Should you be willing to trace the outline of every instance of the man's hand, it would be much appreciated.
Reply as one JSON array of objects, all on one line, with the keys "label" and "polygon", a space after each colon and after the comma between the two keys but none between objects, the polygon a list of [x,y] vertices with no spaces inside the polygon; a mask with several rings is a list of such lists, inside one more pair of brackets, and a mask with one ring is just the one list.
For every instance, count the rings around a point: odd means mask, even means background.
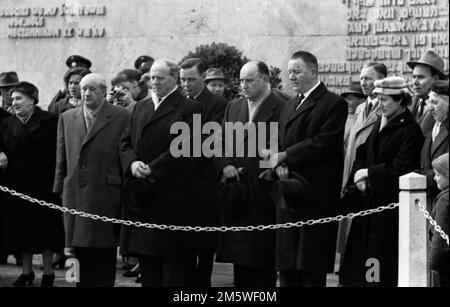
[{"label": "man's hand", "polygon": [[368,169],[361,169],[356,172],[354,176],[354,183],[357,184],[359,182],[366,180],[368,176]]},{"label": "man's hand", "polygon": [[266,160],[269,160],[270,166],[274,169],[279,166],[281,165],[286,161],[287,157],[287,156],[286,152],[282,152],[276,153],[272,151],[267,149],[263,149],[261,152],[261,156]]},{"label": "man's hand", "polygon": [[0,169],[6,169],[8,166],[8,159],[5,153],[3,152],[1,152],[0,155]]},{"label": "man's hand", "polygon": [[132,163],[131,168],[132,175],[138,179],[144,179],[150,176],[151,175],[151,171],[148,165],[141,161],[136,161]]},{"label": "man's hand", "polygon": [[280,179],[280,180],[284,180],[289,178],[289,171],[288,167],[282,166],[280,166],[275,169],[275,171],[276,173]]},{"label": "man's hand", "polygon": [[235,178],[238,180],[236,181],[240,181],[239,171],[234,166],[230,165],[229,165],[223,168],[223,180],[229,180]]},{"label": "man's hand", "polygon": [[362,192],[366,192],[367,188],[368,169],[361,169],[356,172],[354,176],[354,183],[355,183],[358,190]]}]

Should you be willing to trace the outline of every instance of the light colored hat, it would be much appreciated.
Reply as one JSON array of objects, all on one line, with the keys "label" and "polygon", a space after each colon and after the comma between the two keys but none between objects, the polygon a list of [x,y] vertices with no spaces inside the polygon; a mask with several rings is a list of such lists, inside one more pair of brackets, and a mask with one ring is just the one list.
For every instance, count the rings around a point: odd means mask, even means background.
[{"label": "light colored hat", "polygon": [[225,81],[226,79],[222,70],[218,68],[209,68],[206,72],[206,76],[205,81],[218,80],[223,80]]},{"label": "light colored hat", "polygon": [[420,64],[423,65],[430,67],[433,71],[439,75],[442,80],[446,80],[446,76],[443,71],[444,71],[444,62],[442,58],[432,50],[427,50],[423,56],[417,61],[415,61],[407,62],[407,65],[412,69],[414,69],[416,65]]},{"label": "light colored hat", "polygon": [[397,76],[392,76],[384,79],[375,81],[374,84],[375,88],[373,91],[374,94],[395,95],[401,94],[401,93],[405,92],[406,87],[406,83],[405,79],[402,78]]}]

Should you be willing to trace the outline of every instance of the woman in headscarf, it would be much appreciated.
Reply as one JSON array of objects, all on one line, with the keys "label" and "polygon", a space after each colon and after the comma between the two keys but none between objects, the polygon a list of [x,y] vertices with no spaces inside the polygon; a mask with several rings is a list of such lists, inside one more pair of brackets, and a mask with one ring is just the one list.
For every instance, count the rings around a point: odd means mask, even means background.
[{"label": "woman in headscarf", "polygon": [[[58,203],[58,198],[52,191],[55,170],[57,117],[36,107],[38,100],[38,90],[35,85],[27,82],[20,82],[11,89],[12,104],[15,114],[3,120],[0,129],[0,170],[4,173],[5,185],[12,189],[29,196],[52,203]],[[41,286],[52,286],[55,277],[52,266],[53,252],[57,252],[64,247],[64,234],[62,217],[59,212],[31,203],[10,195],[6,195],[4,200],[3,233],[4,249],[10,253],[20,253],[22,258],[23,270],[18,279],[14,282],[14,286],[25,286],[32,285],[35,276],[32,267],[33,254],[42,253],[44,266]]]}]

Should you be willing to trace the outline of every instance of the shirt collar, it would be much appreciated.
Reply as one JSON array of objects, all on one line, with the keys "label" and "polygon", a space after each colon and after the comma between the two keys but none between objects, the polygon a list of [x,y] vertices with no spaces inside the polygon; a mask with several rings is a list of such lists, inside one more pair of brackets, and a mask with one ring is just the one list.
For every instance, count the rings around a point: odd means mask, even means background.
[{"label": "shirt collar", "polygon": [[[314,86],[309,90],[305,93],[303,95],[304,97],[303,101],[304,100],[306,100],[313,91],[318,88],[321,83],[321,81],[318,81],[315,86]],[[300,97],[302,94],[299,94]]]},{"label": "shirt collar", "polygon": [[168,97],[175,92],[178,88],[178,86],[175,86],[173,90],[172,90],[165,96],[160,99],[159,103],[161,103]]},{"label": "shirt collar", "polygon": [[249,107],[253,107],[253,108],[258,106],[266,99],[270,96],[271,92],[271,91],[268,87],[258,100],[254,101],[247,99],[247,104],[248,102]]}]

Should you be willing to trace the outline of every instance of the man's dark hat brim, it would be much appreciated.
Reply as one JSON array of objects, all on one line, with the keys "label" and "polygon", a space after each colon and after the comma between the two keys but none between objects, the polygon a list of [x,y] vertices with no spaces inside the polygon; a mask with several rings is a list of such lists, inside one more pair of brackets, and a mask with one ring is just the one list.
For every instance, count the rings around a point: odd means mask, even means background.
[{"label": "man's dark hat brim", "polygon": [[17,73],[13,71],[9,72],[4,72],[0,74],[0,88],[5,88],[14,86],[18,84],[19,83],[19,79]]},{"label": "man's dark hat brim", "polygon": [[274,201],[281,209],[290,211],[297,214],[300,213],[311,205],[314,195],[314,191],[307,179],[295,172],[290,172],[290,178],[286,180],[278,180],[273,184],[271,194]]},{"label": "man's dark hat brim", "polygon": [[140,179],[131,179],[126,182],[124,188],[124,202],[128,210],[135,212],[153,211],[159,208],[158,194],[154,183],[150,183],[148,180]]},{"label": "man's dark hat brim", "polygon": [[253,196],[252,194],[253,192],[250,181],[242,174],[239,182],[236,181],[224,184],[219,190],[217,196],[219,206],[222,210],[225,215],[240,215],[248,213],[251,209]]}]

